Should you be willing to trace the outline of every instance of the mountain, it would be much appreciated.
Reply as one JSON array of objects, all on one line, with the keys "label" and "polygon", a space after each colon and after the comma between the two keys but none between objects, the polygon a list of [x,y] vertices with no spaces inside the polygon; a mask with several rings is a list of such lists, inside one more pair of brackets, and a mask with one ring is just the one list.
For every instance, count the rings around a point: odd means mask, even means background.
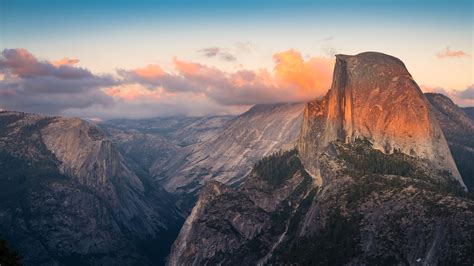
[{"label": "mountain", "polygon": [[27,265],[54,264],[82,265],[87,264],[129,264],[136,263],[145,264],[160,263],[167,253],[170,243],[174,238],[182,219],[181,214],[174,205],[174,199],[159,186],[145,177],[136,175],[129,167],[123,157],[103,131],[96,126],[77,118],[46,117],[32,114],[2,111],[0,115],[0,231],[2,235],[22,257],[23,263]]},{"label": "mountain", "polygon": [[176,117],[161,117],[148,119],[128,120],[130,119],[111,120],[98,124],[108,135],[129,161],[136,171],[144,172],[153,179],[161,181],[165,180],[181,166],[192,151],[194,146],[198,145],[212,138],[233,117],[229,116],[193,117],[187,117],[180,116]]},{"label": "mountain", "polygon": [[375,148],[386,153],[400,152],[427,160],[431,166],[437,169],[449,171],[452,176],[462,183],[461,178],[450,152],[444,136],[434,116],[430,111],[428,102],[402,62],[397,58],[378,53],[367,52],[356,56],[337,55],[334,78],[331,89],[325,98],[311,102],[305,112],[305,120],[298,148],[301,158],[311,175],[319,176],[317,160],[315,156],[332,141],[339,140],[350,142],[356,139],[368,138]]},{"label": "mountain", "polygon": [[281,149],[289,149],[293,147],[299,133],[299,128],[302,122],[302,115],[304,107],[304,103],[284,103],[278,104],[256,105],[246,112],[236,117],[224,125],[209,139],[191,146],[189,152],[180,166],[175,169],[163,183],[166,190],[172,193],[180,195],[191,195],[189,206],[193,207],[195,199],[193,195],[199,192],[205,182],[209,180],[216,180],[234,186],[238,186],[250,171],[254,163],[264,156],[272,153]]},{"label": "mountain", "polygon": [[293,147],[298,135],[305,103],[257,104],[237,117],[224,116],[202,117],[173,117],[136,120],[113,120],[98,124],[105,130],[116,145],[129,161],[135,171],[148,173],[151,178],[160,182],[167,191],[175,195],[178,199],[178,205],[182,207],[184,211],[190,211],[194,204],[198,193],[207,180],[217,180],[237,187],[250,171],[254,163],[264,156],[279,150]]},{"label": "mountain", "polygon": [[463,108],[464,111],[471,120],[474,120],[474,107],[467,107]]},{"label": "mountain", "polygon": [[370,52],[353,56],[337,55],[332,87],[326,96],[307,104],[296,149],[274,153],[257,162],[241,187],[233,188],[214,181],[207,183],[174,244],[168,260],[169,265],[237,264],[250,265],[280,264],[289,265],[357,265],[376,264],[471,265],[474,261],[474,202],[467,193],[435,115],[431,112],[429,103],[400,60],[391,56]]},{"label": "mountain", "polygon": [[430,110],[436,117],[446,137],[451,152],[462,177],[469,191],[474,191],[474,166],[472,162],[474,161],[474,121],[469,118],[465,112],[466,109],[462,109],[455,104],[452,100],[442,94],[430,93],[424,94],[430,103]]}]

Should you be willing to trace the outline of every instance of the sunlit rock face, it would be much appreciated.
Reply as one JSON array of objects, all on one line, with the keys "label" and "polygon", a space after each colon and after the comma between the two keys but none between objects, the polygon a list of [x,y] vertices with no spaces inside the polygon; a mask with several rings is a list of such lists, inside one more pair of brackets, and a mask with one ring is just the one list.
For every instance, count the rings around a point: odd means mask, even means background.
[{"label": "sunlit rock face", "polygon": [[460,175],[453,160],[444,136],[435,118],[429,111],[429,104],[418,86],[411,76],[402,61],[394,57],[380,53],[366,52],[354,56],[344,55],[337,55],[332,86],[327,95],[323,98],[308,103],[306,109],[298,148],[303,162],[308,171],[321,183],[318,163],[315,159],[316,154],[326,147],[334,140],[340,140],[349,143],[357,139],[366,138],[372,142],[375,148],[389,154],[396,151],[427,160],[431,166],[437,169],[449,171],[452,176],[462,183]]}]

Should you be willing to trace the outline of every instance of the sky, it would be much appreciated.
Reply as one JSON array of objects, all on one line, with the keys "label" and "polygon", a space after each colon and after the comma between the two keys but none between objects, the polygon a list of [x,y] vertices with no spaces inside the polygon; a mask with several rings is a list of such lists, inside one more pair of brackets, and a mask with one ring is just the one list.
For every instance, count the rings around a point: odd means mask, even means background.
[{"label": "sky", "polygon": [[278,1],[176,1],[32,0],[0,0],[0,109],[17,110],[53,115],[76,116],[101,119],[120,118],[138,118],[177,115],[199,116],[204,115],[237,114],[246,110],[254,104],[294,101],[306,101],[325,94],[330,87],[335,53],[354,54],[367,51],[378,51],[401,58],[422,90],[445,93],[461,106],[474,106],[473,19],[473,1],[429,1],[419,0],[383,1]]}]

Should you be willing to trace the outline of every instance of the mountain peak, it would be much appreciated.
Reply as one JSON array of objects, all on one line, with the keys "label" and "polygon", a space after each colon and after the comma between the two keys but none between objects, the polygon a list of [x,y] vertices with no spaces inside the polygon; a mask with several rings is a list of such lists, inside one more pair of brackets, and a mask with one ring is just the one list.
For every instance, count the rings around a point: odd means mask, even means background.
[{"label": "mountain peak", "polygon": [[314,155],[321,152],[332,142],[338,140],[348,143],[358,139],[367,139],[373,143],[374,148],[389,154],[397,151],[426,160],[435,168],[441,170],[446,170],[462,184],[461,178],[450,152],[444,136],[434,116],[430,113],[429,104],[419,87],[413,79],[401,60],[389,55],[373,52],[366,52],[354,56],[346,55],[336,55],[336,61],[331,89],[322,100],[312,102],[307,105],[299,145],[300,153],[305,166],[314,176],[319,176],[318,165]]},{"label": "mountain peak", "polygon": [[336,54],[336,61],[343,61],[353,65],[360,64],[377,64],[377,68],[383,65],[390,68],[393,68],[397,66],[400,67],[401,72],[405,72],[409,74],[404,64],[401,60],[396,57],[382,53],[378,52],[373,52],[365,52],[354,55]]}]

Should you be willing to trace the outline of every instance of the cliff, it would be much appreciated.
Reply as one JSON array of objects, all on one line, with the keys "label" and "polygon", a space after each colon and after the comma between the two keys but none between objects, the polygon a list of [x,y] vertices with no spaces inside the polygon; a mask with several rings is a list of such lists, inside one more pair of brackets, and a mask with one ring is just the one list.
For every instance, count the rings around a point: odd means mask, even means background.
[{"label": "cliff", "polygon": [[384,54],[372,52],[366,52],[354,56],[342,55],[337,55],[332,86],[327,95],[323,98],[309,103],[306,108],[302,129],[298,146],[303,163],[310,173],[322,182],[315,156],[326,148],[331,141],[339,140],[349,143],[357,139],[369,139],[375,148],[388,154],[398,151],[413,156],[424,159],[435,169],[448,171],[457,180],[464,185],[460,175],[452,157],[443,133],[435,117],[430,111],[429,104],[422,92],[407,70],[404,64],[397,58]]}]

